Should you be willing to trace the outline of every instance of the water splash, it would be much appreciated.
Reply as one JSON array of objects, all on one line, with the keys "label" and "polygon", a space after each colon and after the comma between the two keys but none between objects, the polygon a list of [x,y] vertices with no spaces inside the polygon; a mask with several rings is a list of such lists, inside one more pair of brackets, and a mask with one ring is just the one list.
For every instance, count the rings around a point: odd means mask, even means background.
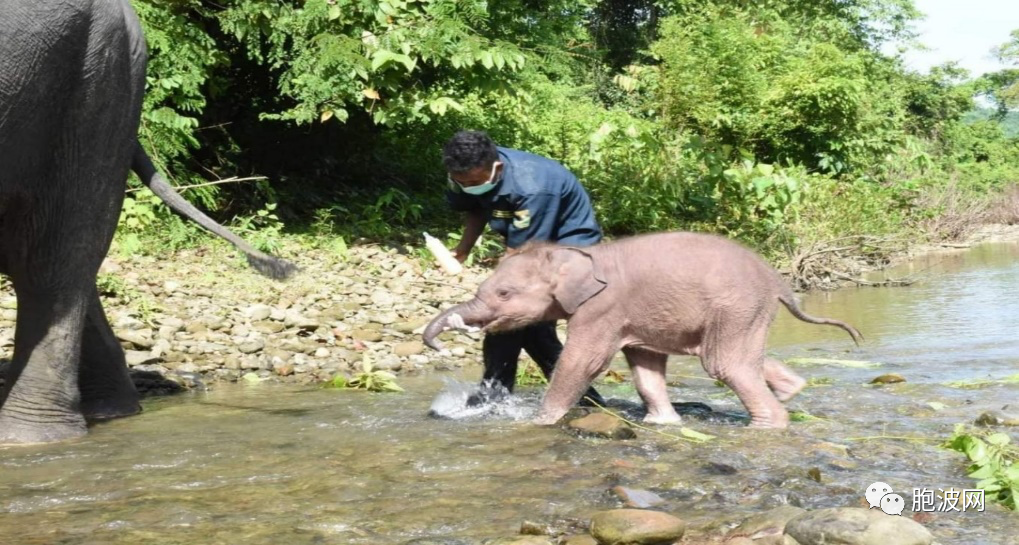
[{"label": "water splash", "polygon": [[444,378],[445,387],[436,396],[431,405],[428,413],[430,417],[455,420],[496,419],[522,420],[531,418],[537,410],[537,401],[528,397],[514,395],[501,385],[487,380],[481,384],[470,383]]}]

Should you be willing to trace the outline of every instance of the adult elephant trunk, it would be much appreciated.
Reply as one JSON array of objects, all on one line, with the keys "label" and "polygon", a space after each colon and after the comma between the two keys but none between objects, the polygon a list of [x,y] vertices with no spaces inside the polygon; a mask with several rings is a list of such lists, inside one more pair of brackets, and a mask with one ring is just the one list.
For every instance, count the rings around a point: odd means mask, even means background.
[{"label": "adult elephant trunk", "polygon": [[423,333],[423,340],[426,345],[435,350],[441,350],[444,346],[435,338],[447,328],[461,326],[453,316],[457,315],[462,319],[463,325],[486,324],[492,320],[492,313],[488,306],[478,298],[474,299],[447,309],[429,323]]}]

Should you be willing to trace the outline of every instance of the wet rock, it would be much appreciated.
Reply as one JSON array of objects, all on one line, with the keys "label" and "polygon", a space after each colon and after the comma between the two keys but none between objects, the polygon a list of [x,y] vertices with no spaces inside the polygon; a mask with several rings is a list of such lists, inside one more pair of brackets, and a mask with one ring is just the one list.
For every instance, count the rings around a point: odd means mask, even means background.
[{"label": "wet rock", "polygon": [[788,521],[784,533],[795,541],[792,545],[904,545],[930,545],[933,541],[933,535],[920,524],[906,517],[895,515],[888,515],[877,509],[849,508],[830,508],[807,512]]},{"label": "wet rock", "polygon": [[599,545],[598,541],[594,537],[590,535],[585,534],[576,535],[567,537],[566,539],[561,541],[561,545]]},{"label": "wet rock", "polygon": [[288,376],[293,375],[295,371],[293,363],[281,363],[279,364],[273,364],[273,370],[277,375],[284,376]]},{"label": "wet rock", "polygon": [[906,379],[901,375],[894,373],[887,373],[879,376],[870,381],[870,384],[888,384],[901,383],[906,382]]},{"label": "wet rock", "polygon": [[423,343],[419,341],[411,341],[400,343],[394,346],[393,353],[398,356],[403,357],[421,354],[424,351],[425,347]]},{"label": "wet rock", "polygon": [[429,537],[427,538],[419,538],[408,541],[403,545],[471,545],[470,542],[463,540],[451,538],[433,538]]},{"label": "wet rock", "polygon": [[595,412],[583,417],[572,420],[568,424],[570,428],[578,431],[583,434],[588,434],[618,440],[631,439],[636,437],[634,430],[625,422],[617,418],[602,412]]},{"label": "wet rock", "polygon": [[520,537],[513,537],[499,538],[488,540],[483,540],[481,545],[555,545],[555,542],[550,538],[546,536],[524,536]]},{"label": "wet rock", "polygon": [[665,502],[663,498],[652,492],[646,490],[636,489],[620,486],[616,486],[612,490],[624,503],[625,507],[636,508],[646,508],[661,504]]},{"label": "wet rock", "polygon": [[525,521],[521,523],[520,534],[529,535],[561,536],[565,534],[571,534],[585,531],[589,528],[587,521],[575,518],[559,518],[552,520],[543,522]]},{"label": "wet rock", "polygon": [[997,411],[985,411],[975,420],[975,424],[986,427],[1003,426],[1019,426],[1019,417],[1009,416]]},{"label": "wet rock", "polygon": [[[803,509],[798,507],[786,505],[752,516],[731,531],[727,536],[734,539],[741,536],[746,538],[756,545],[783,545],[784,539],[783,535],[786,526],[789,521],[807,512]],[[726,541],[727,545],[732,542]]]},{"label": "wet rock", "polygon": [[634,509],[619,509],[596,513],[592,518],[590,533],[601,545],[647,545],[670,544],[680,539],[685,531],[685,524],[681,519],[662,512]]}]

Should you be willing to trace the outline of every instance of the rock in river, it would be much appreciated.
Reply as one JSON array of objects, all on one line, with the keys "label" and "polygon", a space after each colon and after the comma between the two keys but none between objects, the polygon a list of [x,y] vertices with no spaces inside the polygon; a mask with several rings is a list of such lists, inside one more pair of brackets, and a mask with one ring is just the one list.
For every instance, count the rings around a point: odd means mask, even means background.
[{"label": "rock in river", "polygon": [[888,515],[878,509],[848,508],[830,508],[807,512],[789,521],[785,530],[786,535],[794,541],[786,540],[786,545],[929,545],[933,542],[933,535],[920,524],[906,517],[899,515]]},{"label": "rock in river", "polygon": [[685,531],[685,523],[680,519],[663,512],[635,509],[618,509],[597,513],[592,517],[590,533],[601,545],[646,545],[671,544],[680,539]]}]

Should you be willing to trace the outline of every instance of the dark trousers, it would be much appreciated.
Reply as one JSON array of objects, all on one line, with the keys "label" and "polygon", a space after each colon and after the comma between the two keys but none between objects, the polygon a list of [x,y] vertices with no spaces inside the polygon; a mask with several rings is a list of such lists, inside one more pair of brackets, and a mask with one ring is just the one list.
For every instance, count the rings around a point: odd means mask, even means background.
[{"label": "dark trousers", "polygon": [[[553,371],[564,347],[556,335],[556,322],[541,322],[521,329],[502,333],[486,334],[483,341],[484,381],[496,382],[512,392],[514,387],[520,353],[523,349],[538,365],[547,379],[551,379]],[[590,387],[584,395],[603,405],[605,402],[594,388]],[[580,405],[590,405],[583,398]]]}]

